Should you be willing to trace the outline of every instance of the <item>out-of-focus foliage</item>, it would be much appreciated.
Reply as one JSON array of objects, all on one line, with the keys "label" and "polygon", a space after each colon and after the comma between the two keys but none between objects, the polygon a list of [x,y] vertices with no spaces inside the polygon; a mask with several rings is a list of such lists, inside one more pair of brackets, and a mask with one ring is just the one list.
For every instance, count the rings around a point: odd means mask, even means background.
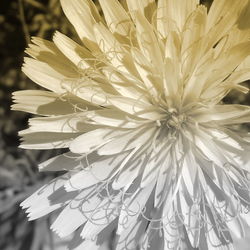
[{"label": "out-of-focus foliage", "polygon": [[[65,249],[65,242],[60,241],[52,235],[49,229],[49,221],[54,219],[49,216],[35,222],[28,222],[26,216],[19,207],[19,203],[24,200],[27,196],[44,183],[55,176],[51,175],[38,173],[37,168],[38,163],[47,159],[53,155],[53,152],[43,151],[32,151],[17,149],[19,142],[18,135],[18,131],[26,128],[28,116],[24,113],[10,111],[11,99],[11,93],[16,90],[33,89],[37,86],[29,80],[25,76],[21,71],[25,48],[31,36],[37,36],[50,39],[56,29],[76,40],[78,40],[71,26],[63,14],[58,0],[0,0],[0,57],[1,61],[0,74],[0,250],[52,250]],[[237,92],[230,94],[225,100],[225,102],[250,104],[250,96],[241,95]],[[209,7],[212,0],[204,0],[203,2]]]}]

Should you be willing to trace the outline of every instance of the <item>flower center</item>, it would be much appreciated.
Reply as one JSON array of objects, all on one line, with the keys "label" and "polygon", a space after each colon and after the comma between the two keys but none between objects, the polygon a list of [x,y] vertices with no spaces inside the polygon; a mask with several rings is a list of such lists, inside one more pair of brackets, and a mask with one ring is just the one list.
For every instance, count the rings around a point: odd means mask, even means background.
[{"label": "flower center", "polygon": [[170,129],[177,129],[179,130],[184,122],[185,122],[186,118],[187,117],[183,114],[180,114],[177,110],[173,108],[169,108],[167,111],[167,114],[165,118],[158,122],[158,125],[161,126],[166,127]]}]

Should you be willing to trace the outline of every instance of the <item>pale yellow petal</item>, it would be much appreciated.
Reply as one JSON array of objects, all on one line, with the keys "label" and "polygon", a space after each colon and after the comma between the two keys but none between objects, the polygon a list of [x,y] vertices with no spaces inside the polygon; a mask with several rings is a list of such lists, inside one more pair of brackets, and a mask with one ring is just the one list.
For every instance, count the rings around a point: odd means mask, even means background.
[{"label": "pale yellow petal", "polygon": [[[46,89],[53,91],[60,94],[65,92],[65,89],[63,87],[63,82],[68,78],[77,78],[79,74],[75,71],[71,71],[69,66],[66,70],[63,70],[67,67],[63,63],[54,68],[49,66],[49,64],[30,58],[26,57],[28,58],[25,58],[22,70],[30,79]],[[61,68],[58,70],[59,66]]]},{"label": "pale yellow petal", "polygon": [[103,0],[99,0],[101,6],[104,13],[105,18],[107,25],[110,30],[116,37],[120,42],[127,42],[131,32],[133,31],[134,27],[134,26],[129,16],[118,0],[108,0],[110,1]]},{"label": "pale yellow petal", "polygon": [[126,0],[127,2],[128,7],[130,14],[133,17],[131,18],[135,18],[137,14],[135,13],[139,12],[143,15],[150,21],[151,21],[154,14],[155,14],[156,8],[155,0]]},{"label": "pale yellow petal", "polygon": [[98,23],[93,26],[96,39],[97,42],[100,49],[103,53],[103,55],[101,55],[103,61],[110,62],[116,69],[127,72],[127,70],[124,66],[123,61],[126,51],[121,45],[115,38],[111,32],[101,23]]},{"label": "pale yellow petal", "polygon": [[78,112],[80,113],[75,113],[67,115],[56,116],[46,117],[41,117],[33,118],[29,119],[29,123],[30,129],[31,130],[35,132],[48,132],[67,133],[76,133],[83,132],[81,133],[87,132],[93,130],[96,126],[92,124],[88,124],[87,119],[87,113],[89,112]]},{"label": "pale yellow petal", "polygon": [[[160,0],[159,3],[159,8],[163,9],[165,13],[166,13],[164,17],[167,17],[167,21],[171,21],[170,22],[174,21],[180,31],[182,31],[184,25],[190,14],[195,10],[197,5],[199,4],[199,0],[166,0],[164,3],[164,0]],[[174,27],[172,23],[171,25],[173,27]],[[173,28],[170,29],[173,30]]]},{"label": "pale yellow petal", "polygon": [[90,0],[61,0],[61,4],[64,12],[67,17],[70,21],[74,27],[80,38],[85,46],[91,50],[95,51],[98,47],[97,47],[95,38],[93,30],[93,25],[97,22],[101,21],[101,18],[96,7],[92,1]]},{"label": "pale yellow petal", "polygon": [[201,57],[206,53],[205,49],[206,39],[202,37],[204,37],[205,33],[207,17],[207,11],[205,7],[201,5],[190,15],[187,21],[184,26],[184,30],[182,36],[181,57],[182,55],[182,71],[185,78],[192,73]]},{"label": "pale yellow petal", "polygon": [[89,51],[72,40],[66,36],[61,33],[57,31],[54,36],[53,40],[56,45],[67,58],[79,68],[82,69],[88,68],[94,61],[93,56]]},{"label": "pale yellow petal", "polygon": [[18,91],[13,93],[13,99],[15,104],[11,105],[13,110],[19,110],[27,112],[44,116],[57,115],[62,115],[74,113],[77,111],[88,110],[92,110],[97,108],[92,105],[79,98],[68,93],[62,95],[47,91],[37,90],[25,90],[23,91]]},{"label": "pale yellow petal", "polygon": [[20,146],[19,145],[20,148],[29,149],[49,149],[64,148],[68,148],[73,138],[77,137],[79,135],[76,133],[64,133],[44,132],[35,132],[29,129],[25,129],[27,130],[20,131],[19,134],[22,138],[22,142]]},{"label": "pale yellow petal", "polygon": [[139,47],[144,56],[148,59],[148,61],[151,65],[151,67],[155,66],[155,70],[157,71],[161,69],[162,69],[163,58],[164,44],[159,40],[158,40],[156,35],[155,34],[152,26],[144,16],[139,12],[137,12],[135,21],[136,25],[137,37]]},{"label": "pale yellow petal", "polygon": [[235,24],[236,24],[240,21],[240,17],[242,12],[246,6],[247,2],[247,0],[234,1],[235,0],[214,0],[212,5],[209,11],[208,16],[207,29],[208,33],[207,38],[207,44],[208,48],[210,48],[216,45],[222,38],[228,34]]}]

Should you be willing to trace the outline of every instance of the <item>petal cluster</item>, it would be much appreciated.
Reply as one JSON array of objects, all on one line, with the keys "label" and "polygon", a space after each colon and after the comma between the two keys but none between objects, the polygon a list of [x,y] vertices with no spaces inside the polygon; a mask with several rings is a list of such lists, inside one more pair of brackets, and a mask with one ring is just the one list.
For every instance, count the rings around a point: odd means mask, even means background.
[{"label": "petal cluster", "polygon": [[79,36],[78,43],[57,31],[52,42],[35,37],[26,52],[30,57],[25,58],[23,72],[31,79],[46,90],[28,90],[15,92],[13,109],[28,112],[39,116],[29,119],[29,128],[20,132],[23,141],[21,147],[31,149],[69,148],[69,152],[52,158],[40,165],[40,171],[67,171],[64,175],[47,184],[22,203],[31,221],[62,207],[62,211],[51,227],[59,236],[64,237],[76,232],[70,249],[97,249],[108,239],[113,239],[113,248],[117,250],[140,249],[154,250],[181,249],[233,249],[235,239],[244,236],[246,224],[250,224],[249,210],[250,198],[249,162],[250,134],[239,129],[239,125],[250,122],[250,107],[242,105],[223,104],[222,100],[233,89],[247,94],[248,88],[240,84],[250,78],[250,24],[247,19],[250,8],[249,0],[214,0],[209,10],[196,0],[99,0],[103,16],[91,0],[61,0],[63,10]]}]

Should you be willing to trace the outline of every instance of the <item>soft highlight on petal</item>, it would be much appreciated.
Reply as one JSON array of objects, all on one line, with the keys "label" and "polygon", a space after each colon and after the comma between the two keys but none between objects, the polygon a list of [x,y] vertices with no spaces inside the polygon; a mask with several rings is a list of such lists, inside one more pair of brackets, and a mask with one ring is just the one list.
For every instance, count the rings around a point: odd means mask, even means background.
[{"label": "soft highlight on petal", "polygon": [[240,127],[250,123],[250,106],[224,103],[224,98],[232,90],[246,94],[249,88],[241,83],[250,79],[250,26],[247,18],[250,8],[249,0],[214,0],[209,10],[198,0],[99,0],[100,12],[92,0],[61,0],[62,8],[78,34],[80,44],[56,31],[52,42],[37,38],[32,38],[32,43],[26,51],[32,58],[25,58],[23,70],[28,77],[47,90],[32,90],[20,91],[13,94],[14,103],[12,109],[31,113],[39,116],[29,120],[29,128],[20,132],[23,148],[38,149],[69,148],[68,152],[39,164],[40,171],[63,171],[67,173],[47,184],[22,203],[32,221],[60,208],[60,214],[50,228],[61,237],[75,235],[69,246],[70,249],[100,249],[101,245],[109,240],[115,250],[137,250],[234,249],[238,238],[244,238],[250,224],[249,210],[250,202],[250,134]]}]

